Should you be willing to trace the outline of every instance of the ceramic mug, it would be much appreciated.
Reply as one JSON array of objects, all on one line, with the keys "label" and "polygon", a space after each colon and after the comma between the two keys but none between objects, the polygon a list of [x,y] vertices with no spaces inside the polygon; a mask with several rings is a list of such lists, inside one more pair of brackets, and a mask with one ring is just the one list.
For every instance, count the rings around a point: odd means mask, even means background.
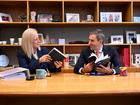
[{"label": "ceramic mug", "polygon": [[42,79],[46,78],[47,73],[45,69],[36,69],[36,78],[38,79]]},{"label": "ceramic mug", "polygon": [[22,43],[22,38],[18,38],[18,44],[21,45]]},{"label": "ceramic mug", "polygon": [[15,38],[14,40],[14,38],[10,38],[10,44],[13,45],[14,43]]}]

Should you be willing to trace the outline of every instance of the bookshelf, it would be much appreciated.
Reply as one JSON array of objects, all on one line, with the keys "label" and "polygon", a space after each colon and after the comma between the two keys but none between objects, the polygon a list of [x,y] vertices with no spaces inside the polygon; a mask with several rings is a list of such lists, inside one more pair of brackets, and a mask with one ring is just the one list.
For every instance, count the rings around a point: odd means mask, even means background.
[{"label": "bookshelf", "polygon": [[[45,46],[50,50],[54,47],[58,48],[61,51],[66,54],[70,53],[71,54],[80,53],[81,49],[87,46],[87,44],[69,44],[69,42],[82,40],[80,41],[88,41],[88,33],[92,31],[97,28],[99,28],[103,30],[106,36],[107,42],[105,45],[116,47],[120,52],[122,48],[129,48],[130,54],[129,53],[130,63],[130,67],[132,66],[132,62],[131,57],[132,54],[139,54],[140,52],[138,49],[140,48],[140,44],[125,44],[127,43],[116,45],[112,44],[108,44],[110,43],[110,36],[113,35],[124,35],[125,31],[130,30],[137,31],[135,32],[140,33],[140,23],[133,22],[133,17],[136,16],[140,16],[139,10],[140,8],[140,1],[138,0],[122,0],[124,1],[118,0],[65,0],[0,0],[0,12],[9,14],[12,16],[13,22],[0,22],[0,41],[6,40],[7,44],[6,45],[0,44],[0,51],[6,53],[8,56],[10,60],[10,64],[17,64],[16,55],[16,51],[21,49],[19,45],[10,45],[9,42],[9,38],[14,37],[16,43],[19,36],[20,38],[22,33],[26,28],[31,27],[35,28],[40,32],[38,33],[48,34],[50,38],[55,38],[56,40],[59,38],[65,38],[66,40],[66,44],[64,45],[52,44],[44,44],[41,46]],[[122,12],[122,22],[100,22],[100,12]],[[30,12],[35,11],[40,14],[41,13],[45,13],[52,14],[54,22],[44,22],[46,23],[38,22],[30,22],[31,18]],[[79,13],[80,17],[80,22],[66,22],[66,13]],[[81,20],[85,20],[88,14],[92,15],[94,18],[94,22],[84,22]],[[26,15],[27,17],[26,21],[22,22],[20,22],[20,20],[19,16],[21,16],[22,15]],[[124,36],[124,40],[125,40],[125,36]]]}]

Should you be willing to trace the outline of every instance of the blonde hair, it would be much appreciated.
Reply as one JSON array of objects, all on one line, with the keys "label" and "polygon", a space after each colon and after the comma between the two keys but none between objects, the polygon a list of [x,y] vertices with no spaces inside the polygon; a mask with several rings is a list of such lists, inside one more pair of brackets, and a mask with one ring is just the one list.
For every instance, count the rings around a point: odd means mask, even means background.
[{"label": "blonde hair", "polygon": [[34,52],[33,47],[33,43],[34,37],[38,34],[36,29],[32,28],[29,28],[25,30],[22,35],[22,42],[21,46],[25,54],[30,58],[31,58],[31,57]]}]

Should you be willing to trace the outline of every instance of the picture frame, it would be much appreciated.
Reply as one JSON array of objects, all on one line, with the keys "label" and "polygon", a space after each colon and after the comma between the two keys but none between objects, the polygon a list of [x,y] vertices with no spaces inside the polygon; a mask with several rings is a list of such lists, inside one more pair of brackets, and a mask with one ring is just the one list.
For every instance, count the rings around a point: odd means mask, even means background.
[{"label": "picture frame", "polygon": [[126,31],[126,43],[131,44],[132,43],[136,43],[136,31]]},{"label": "picture frame", "polygon": [[77,62],[80,55],[81,54],[68,54],[69,64],[69,65],[73,67],[74,66],[75,66]]},{"label": "picture frame", "polygon": [[80,22],[79,13],[66,13],[66,22]]},{"label": "picture frame", "polygon": [[137,43],[140,43],[140,34],[136,34],[136,37]]},{"label": "picture frame", "polygon": [[122,12],[113,12],[113,22],[122,22]]},{"label": "picture frame", "polygon": [[123,44],[124,43],[123,40],[123,35],[112,35],[111,38],[111,43],[114,44]]},{"label": "picture frame", "polygon": [[122,12],[100,12],[100,22],[122,22]]},{"label": "picture frame", "polygon": [[100,12],[100,22],[108,22],[108,13],[106,12]]},{"label": "picture frame", "polygon": [[64,44],[65,44],[65,38],[59,38],[58,40],[58,44],[61,44],[59,45]]},{"label": "picture frame", "polygon": [[135,64],[138,65],[140,64],[140,54],[135,54]]},{"label": "picture frame", "polygon": [[53,17],[52,14],[42,13],[43,14],[38,14],[37,17],[37,22],[44,22],[42,23],[47,22],[52,22],[53,21]]},{"label": "picture frame", "polygon": [[133,17],[134,21],[135,22],[140,22],[140,17],[136,16]]},{"label": "picture frame", "polygon": [[45,43],[43,34],[42,33],[38,33],[39,39],[40,40],[40,44],[44,44]]},{"label": "picture frame", "polygon": [[0,13],[0,22],[13,22],[12,18],[10,14],[2,13]]}]

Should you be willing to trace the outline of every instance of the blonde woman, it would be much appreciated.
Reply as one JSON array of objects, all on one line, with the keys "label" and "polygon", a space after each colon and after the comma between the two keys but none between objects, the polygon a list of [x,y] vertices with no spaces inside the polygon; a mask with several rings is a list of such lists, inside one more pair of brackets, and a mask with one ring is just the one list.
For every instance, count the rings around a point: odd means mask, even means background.
[{"label": "blonde woman", "polygon": [[57,72],[61,71],[62,63],[61,61],[56,61],[55,60],[54,65],[50,65],[52,64],[50,63],[52,59],[51,58],[48,54],[48,52],[47,48],[43,47],[40,47],[40,42],[37,30],[32,28],[29,28],[25,30],[22,35],[22,43],[21,45],[22,51],[18,52],[17,55],[18,60],[20,68],[21,67],[23,67],[29,69],[31,74],[35,74],[37,68],[38,69],[45,69],[50,71],[51,72]]}]

